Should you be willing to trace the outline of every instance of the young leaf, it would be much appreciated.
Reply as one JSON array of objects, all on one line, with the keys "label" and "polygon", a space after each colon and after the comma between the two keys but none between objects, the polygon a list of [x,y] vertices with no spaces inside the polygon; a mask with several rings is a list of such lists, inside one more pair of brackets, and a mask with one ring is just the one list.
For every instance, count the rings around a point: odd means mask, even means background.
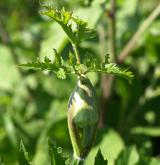
[{"label": "young leaf", "polygon": [[74,67],[77,74],[80,75],[86,72],[87,70],[87,69],[86,65],[82,64],[76,64]]},{"label": "young leaf", "polygon": [[77,25],[76,29],[75,34],[76,32],[76,40],[77,44],[84,40],[95,37],[96,35],[96,31],[95,31],[92,29],[88,28],[88,23],[84,21],[81,19],[80,20],[77,16],[77,18],[73,18],[73,19],[76,23],[76,27]]},{"label": "young leaf", "polygon": [[96,58],[92,57],[88,58],[86,65],[87,65],[88,69],[86,72],[86,73],[90,72],[94,72],[103,73],[116,75],[126,79],[130,82],[132,81],[133,77],[134,77],[132,72],[127,69],[120,68],[117,64],[113,63],[109,63],[109,57],[110,56],[106,55],[105,60],[101,65]]},{"label": "young leaf", "polygon": [[95,158],[95,160],[94,165],[107,165],[108,163],[108,161],[104,159],[103,155],[102,154],[100,149],[99,149]]},{"label": "young leaf", "polygon": [[52,71],[56,74],[58,78],[63,79],[65,79],[67,75],[74,74],[80,75],[81,74],[85,74],[89,72],[96,72],[100,73],[113,74],[122,77],[126,79],[127,79],[130,83],[133,78],[133,73],[127,69],[123,69],[118,66],[114,63],[109,63],[109,58],[108,54],[105,58],[105,63],[104,61],[101,65],[100,63],[96,58],[90,55],[87,55],[87,57],[86,64],[77,64],[74,55],[70,53],[69,57],[68,64],[64,64],[64,62],[61,56],[56,52],[58,51],[54,50],[55,53],[53,62],[51,62],[51,60],[46,57],[45,57],[44,61],[40,61],[38,58],[35,62],[28,63],[26,64],[22,64],[19,66],[30,68],[36,70],[47,70]]},{"label": "young leaf", "polygon": [[62,28],[68,36],[71,42],[75,42],[76,41],[74,32],[73,31],[70,23],[69,23],[71,19],[72,13],[69,12],[64,10],[64,8],[60,10],[56,9],[51,8],[53,7],[49,7],[43,6],[47,9],[46,11],[42,11],[41,14],[46,15],[50,17],[56,21]]},{"label": "young leaf", "polygon": [[25,64],[21,64],[18,66],[22,67],[25,67],[29,69],[38,70],[57,70],[56,66],[53,65],[53,63],[46,61],[46,57],[44,62],[43,62],[38,59],[35,60],[37,61],[30,62]]},{"label": "young leaf", "polygon": [[58,68],[60,69],[56,72],[55,72],[58,78],[61,79],[66,79],[66,74],[63,68]]},{"label": "young leaf", "polygon": [[109,63],[111,64],[106,64],[101,68],[101,72],[103,73],[112,74],[119,76],[126,79],[130,82],[132,81],[133,77],[133,73],[127,69],[123,69],[118,66],[118,65],[114,63]]},{"label": "young leaf", "polygon": [[41,71],[45,70],[52,71],[56,74],[58,78],[63,79],[67,78],[66,77],[66,74],[70,74],[74,71],[73,70],[70,66],[64,66],[64,63],[62,58],[58,52],[54,49],[54,60],[53,62],[47,57],[44,58],[44,61],[40,61],[38,58],[36,61],[29,63],[18,65],[21,67],[25,67],[35,70],[43,70]]},{"label": "young leaf", "polygon": [[24,145],[22,141],[20,142],[19,155],[19,165],[31,165],[31,162],[29,161],[28,152],[26,150]]},{"label": "young leaf", "polygon": [[[87,39],[92,38],[96,36],[96,32],[92,29],[88,28],[88,26],[87,22],[83,21],[84,20],[77,18],[79,17],[73,17],[72,13],[67,11],[63,8],[61,10],[55,9],[51,8],[53,7],[44,6],[46,9],[46,11],[42,11],[41,14],[46,15],[50,17],[58,23],[62,28],[67,35],[71,42],[77,45],[78,44],[82,41]],[[75,26],[76,24],[76,28]]]},{"label": "young leaf", "polygon": [[65,165],[65,161],[62,155],[62,151],[59,147],[58,149],[55,145],[53,145],[50,139],[48,139],[49,152],[51,160],[51,165]]}]

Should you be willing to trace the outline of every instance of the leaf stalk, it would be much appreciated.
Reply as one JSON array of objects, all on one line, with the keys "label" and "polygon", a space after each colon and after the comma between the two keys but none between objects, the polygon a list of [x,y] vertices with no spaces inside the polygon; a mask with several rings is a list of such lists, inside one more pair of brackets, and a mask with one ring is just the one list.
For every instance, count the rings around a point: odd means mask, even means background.
[{"label": "leaf stalk", "polygon": [[75,54],[76,58],[78,64],[81,64],[80,55],[79,56],[78,46],[76,44],[72,43],[73,50]]}]

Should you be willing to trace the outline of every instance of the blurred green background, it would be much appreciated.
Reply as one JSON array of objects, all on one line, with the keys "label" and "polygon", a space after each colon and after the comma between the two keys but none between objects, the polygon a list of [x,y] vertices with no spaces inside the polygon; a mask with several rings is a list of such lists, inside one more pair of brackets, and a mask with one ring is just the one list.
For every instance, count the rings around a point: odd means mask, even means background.
[{"label": "blurred green background", "polygon": [[[67,59],[71,46],[65,34],[59,26],[48,18],[38,14],[41,9],[38,0],[1,0],[0,3],[0,153],[7,165],[12,165],[17,164],[20,140],[22,139],[29,153],[30,158],[34,161],[35,165],[48,165],[50,159],[48,153],[47,138],[49,137],[57,143],[57,146],[61,146],[66,153],[72,155],[72,149],[67,126],[66,113],[67,115],[67,101],[77,81],[76,77],[69,77],[65,80],[59,80],[52,73],[28,70],[18,67],[19,64],[29,62],[38,58],[42,59],[47,55],[51,60],[53,57],[53,48],[55,48]],[[112,91],[105,111],[102,125],[98,132],[97,140],[85,163],[88,165],[93,164],[94,156],[100,146],[103,156],[109,160],[109,164],[113,164],[116,159],[118,164],[123,165],[127,156],[127,164],[149,164],[156,165],[160,164],[160,17],[157,18],[139,39],[136,47],[126,59],[122,65],[130,68],[134,72],[135,77],[131,85],[126,81],[117,77],[114,79]],[[100,59],[102,59],[106,53],[110,53],[109,45],[108,20],[106,11],[110,6],[110,2],[106,0],[51,0],[40,2],[52,5],[58,8],[64,7],[80,17],[85,19],[89,25],[97,30],[97,37],[88,41],[83,42],[80,47],[81,58],[85,58],[84,55],[86,51],[91,53]],[[127,42],[145,19],[160,2],[157,0],[116,0],[116,42],[117,54],[119,54]],[[100,105],[103,91],[101,86],[102,82],[101,75],[95,74],[88,74],[97,92],[99,103]]]}]

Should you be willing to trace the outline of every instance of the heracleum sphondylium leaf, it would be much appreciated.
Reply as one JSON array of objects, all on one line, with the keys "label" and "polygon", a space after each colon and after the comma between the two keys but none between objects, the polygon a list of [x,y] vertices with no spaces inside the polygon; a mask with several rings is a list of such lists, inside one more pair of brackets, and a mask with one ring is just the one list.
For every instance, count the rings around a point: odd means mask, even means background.
[{"label": "heracleum sphondylium leaf", "polygon": [[[33,69],[47,70],[52,71],[56,74],[58,78],[62,79],[66,79],[66,75],[75,74],[79,75],[83,74],[83,75],[89,72],[96,72],[100,73],[113,74],[124,78],[130,81],[132,80],[133,76],[132,72],[127,69],[123,69],[118,66],[114,63],[110,63],[109,60],[109,55],[105,56],[105,61],[101,64],[95,57],[91,56],[87,56],[86,59],[87,63],[85,64],[79,64],[75,59],[75,54],[74,54],[70,52],[69,58],[67,63],[65,63],[61,55],[54,49],[54,60],[52,63],[51,60],[46,57],[44,61],[37,60],[33,62],[25,64],[21,64],[20,66],[24,66]],[[93,29],[88,28],[88,23],[79,18],[74,16],[73,16],[72,12],[66,11],[63,7],[61,10],[55,9],[49,6],[44,6],[46,10],[41,12],[44,15],[46,15],[50,17],[60,25],[69,38],[72,44],[78,45],[80,42],[86,39],[94,37],[96,33]]]},{"label": "heracleum sphondylium leaf", "polygon": [[118,76],[126,79],[130,82],[132,81],[133,77],[134,77],[132,72],[127,69],[124,69],[120,67],[116,64],[114,63],[110,63],[106,61],[105,60],[102,64],[95,58],[90,57],[86,57],[86,64],[77,64],[75,58],[75,57],[71,52],[69,58],[69,59],[67,63],[64,62],[64,59],[56,52],[54,56],[54,60],[53,62],[49,59],[46,56],[43,62],[38,59],[36,61],[27,63],[25,64],[21,64],[20,66],[29,68],[35,70],[48,70],[54,72],[58,78],[63,79],[65,79],[67,75],[75,74],[79,75],[82,74],[86,74],[90,72],[95,72],[109,74],[117,75]]}]

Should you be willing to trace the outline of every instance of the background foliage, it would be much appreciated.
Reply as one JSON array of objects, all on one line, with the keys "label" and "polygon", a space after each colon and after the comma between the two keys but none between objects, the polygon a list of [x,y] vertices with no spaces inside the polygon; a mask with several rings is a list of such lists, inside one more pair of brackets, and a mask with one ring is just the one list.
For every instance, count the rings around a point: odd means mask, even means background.
[{"label": "background foliage", "polygon": [[[50,163],[47,141],[48,137],[55,141],[57,146],[63,147],[63,152],[71,156],[72,150],[68,132],[66,117],[68,98],[76,83],[76,78],[71,76],[64,80],[59,80],[52,73],[46,72],[27,70],[18,67],[19,64],[36,60],[37,58],[42,59],[46,56],[53,61],[53,47],[63,54],[64,60],[69,55],[68,51],[71,47],[65,34],[61,28],[53,21],[46,17],[39,14],[40,7],[39,2],[35,1],[27,0],[22,1],[18,0],[7,0],[5,1],[0,1],[0,53],[1,57],[0,64],[0,154],[7,165],[13,165],[18,163],[20,141],[22,139],[29,153],[29,157],[37,165],[44,165]],[[159,54],[160,38],[160,19],[158,17],[138,40],[136,47],[126,59],[122,66],[129,66],[134,73],[135,77],[131,86],[127,81],[116,77],[112,85],[112,93],[105,109],[104,118],[101,124],[95,145],[84,163],[93,165],[95,156],[100,147],[102,154],[109,164],[114,164],[118,165],[125,164],[129,165],[138,164],[145,164],[158,165],[160,161],[160,95],[160,58]],[[87,40],[80,45],[80,49],[81,59],[85,60],[85,52],[91,53],[101,61],[106,53],[112,53],[109,46],[109,21],[107,17],[107,10],[110,6],[109,1],[89,0],[72,0],[66,1],[64,0],[50,1],[48,3],[58,8],[64,7],[88,22],[90,27],[95,28],[97,32],[96,38]],[[116,44],[117,54],[119,54],[126,43],[159,2],[151,0],[146,1],[144,0],[117,0],[116,15]],[[95,73],[88,75],[96,89],[101,105],[102,95],[102,80],[101,76]]]}]

